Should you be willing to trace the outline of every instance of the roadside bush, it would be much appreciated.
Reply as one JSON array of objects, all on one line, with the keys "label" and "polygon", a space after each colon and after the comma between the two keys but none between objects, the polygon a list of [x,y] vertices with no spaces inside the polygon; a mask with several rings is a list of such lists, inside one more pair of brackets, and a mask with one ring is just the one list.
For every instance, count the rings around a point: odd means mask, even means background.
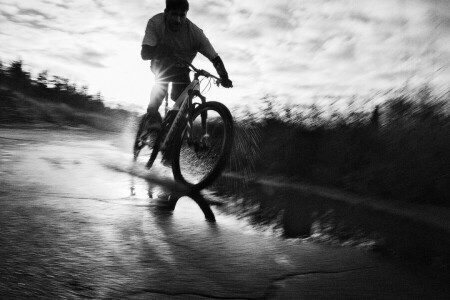
[{"label": "roadside bush", "polygon": [[[415,94],[394,97],[370,112],[358,111],[350,111],[345,114],[327,112],[328,118],[324,118],[325,112],[313,107],[309,109],[309,114],[294,116],[289,120],[282,117],[286,112],[273,110],[264,112],[267,117],[260,120],[255,127],[258,133],[258,139],[254,140],[254,149],[258,149],[258,155],[252,154],[257,159],[253,164],[255,173],[272,176],[282,176],[297,180],[336,187],[362,194],[383,197],[389,199],[438,205],[450,205],[450,115],[448,111],[448,96],[436,97],[422,90]],[[245,148],[235,152],[235,161],[245,161],[248,153]]]}]

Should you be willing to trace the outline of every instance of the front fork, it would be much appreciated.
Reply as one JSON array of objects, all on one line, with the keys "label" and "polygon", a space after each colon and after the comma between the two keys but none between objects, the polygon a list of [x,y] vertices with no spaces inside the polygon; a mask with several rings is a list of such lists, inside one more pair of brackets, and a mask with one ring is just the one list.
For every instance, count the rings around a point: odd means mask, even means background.
[{"label": "front fork", "polygon": [[[189,92],[188,113],[189,111],[188,119],[188,123],[187,136],[189,144],[195,143],[195,137],[193,133],[193,119],[194,111],[196,107],[192,101],[195,96],[199,97],[203,105],[206,101],[206,98],[200,94],[199,90],[192,90]],[[202,134],[199,145],[201,147],[209,147],[209,137],[207,125],[207,111],[201,112],[201,118]]]}]

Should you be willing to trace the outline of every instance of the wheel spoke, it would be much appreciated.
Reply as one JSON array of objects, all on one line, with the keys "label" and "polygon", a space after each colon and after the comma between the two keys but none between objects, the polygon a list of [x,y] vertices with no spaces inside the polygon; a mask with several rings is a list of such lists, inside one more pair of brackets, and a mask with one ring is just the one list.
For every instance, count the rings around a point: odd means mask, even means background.
[{"label": "wheel spoke", "polygon": [[[184,130],[175,158],[173,171],[176,179],[194,187],[202,187],[208,184],[218,176],[230,151],[232,139],[232,120],[227,109],[222,104],[215,102],[210,102],[199,107],[194,114],[191,135],[189,141],[187,137],[187,129]],[[202,127],[202,115],[207,116],[206,121],[206,133],[204,125]]]}]

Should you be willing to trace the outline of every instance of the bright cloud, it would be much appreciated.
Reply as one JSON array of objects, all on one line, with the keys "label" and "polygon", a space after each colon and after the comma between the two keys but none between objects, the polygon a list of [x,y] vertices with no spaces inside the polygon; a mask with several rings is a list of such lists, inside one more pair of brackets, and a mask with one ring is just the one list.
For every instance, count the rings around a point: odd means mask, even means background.
[{"label": "bright cloud", "polygon": [[[249,0],[243,1],[191,0],[188,17],[203,29],[224,61],[235,86],[232,90],[214,88],[206,95],[230,104],[257,105],[267,93],[294,103],[304,103],[321,96],[334,97],[371,93],[400,87],[405,84],[420,84],[426,82],[447,88],[450,81],[450,48],[450,2],[446,0],[358,0],[301,0]],[[164,9],[164,1],[76,0],[0,0],[0,58],[4,60],[23,59],[34,71],[49,70],[52,74],[65,76],[80,84],[87,84],[93,93],[101,91],[107,100],[119,103],[146,106],[151,86],[152,76],[148,69],[148,63],[140,59],[140,46],[148,18]],[[211,64],[199,54],[195,64],[212,71]]]}]

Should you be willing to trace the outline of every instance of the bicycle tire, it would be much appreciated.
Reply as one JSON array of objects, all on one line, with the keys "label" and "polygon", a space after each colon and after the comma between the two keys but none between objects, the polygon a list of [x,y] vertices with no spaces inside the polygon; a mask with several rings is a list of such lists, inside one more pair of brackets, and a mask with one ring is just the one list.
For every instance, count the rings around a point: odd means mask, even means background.
[{"label": "bicycle tire", "polygon": [[[138,129],[133,147],[133,159],[136,164],[140,162],[145,163],[145,167],[149,169],[153,164],[156,158],[159,151],[160,139],[160,134],[157,132],[152,132],[148,133],[149,137],[142,137],[142,134],[145,129],[147,120],[146,119],[146,115],[144,115],[139,123]],[[143,150],[145,151],[143,154]],[[149,140],[152,139],[152,141]]]},{"label": "bicycle tire", "polygon": [[[221,174],[227,162],[231,152],[234,132],[233,118],[230,112],[226,106],[218,102],[210,101],[196,107],[193,113],[193,125],[192,129],[194,141],[198,141],[202,134],[201,123],[202,114],[207,115],[207,126],[211,127],[210,145],[197,149],[201,147],[194,142],[190,146],[187,139],[187,123],[183,126],[174,145],[172,163],[172,169],[175,180],[186,185],[192,190],[200,190],[212,184],[217,177]],[[203,167],[207,168],[205,174],[199,174],[199,169]]]}]

